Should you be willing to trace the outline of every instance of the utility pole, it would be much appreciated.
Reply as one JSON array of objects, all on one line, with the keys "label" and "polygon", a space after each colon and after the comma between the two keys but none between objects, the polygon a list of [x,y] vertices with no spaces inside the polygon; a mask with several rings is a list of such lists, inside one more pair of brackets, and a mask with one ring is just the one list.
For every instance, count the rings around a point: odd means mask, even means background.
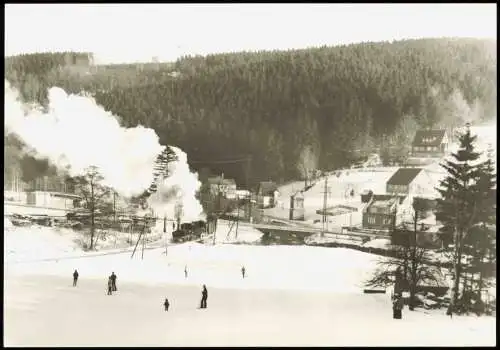
[{"label": "utility pole", "polygon": [[321,237],[323,237],[325,232],[327,229],[327,217],[326,213],[327,203],[327,187],[328,177],[325,177],[324,193],[323,210],[323,219],[322,221],[323,225],[321,235]]},{"label": "utility pole", "polygon": [[247,158],[247,163],[246,172],[245,177],[246,175],[246,186],[249,193],[248,200],[248,210],[249,222],[252,223],[252,192],[250,188],[249,181],[249,174],[251,167],[251,162],[252,158],[253,157],[249,156]]},{"label": "utility pole", "polygon": [[147,232],[146,229],[146,216],[144,216],[144,221],[143,232],[144,232],[142,240],[142,251],[141,258],[143,261],[145,246],[145,240]]},{"label": "utility pole", "polygon": [[117,192],[113,191],[113,211],[114,217],[113,221],[114,219],[114,224],[116,224],[116,193]]},{"label": "utility pole", "polygon": [[165,237],[165,252],[166,256],[168,252],[168,237],[166,228],[167,226],[167,218],[165,214],[164,216],[164,221],[163,230]]},{"label": "utility pole", "polygon": [[236,221],[237,219],[236,224],[236,232],[235,236],[237,240],[238,235],[238,231],[239,217],[239,205],[240,205],[239,201],[239,197],[237,194],[237,216]]},{"label": "utility pole", "polygon": [[[221,213],[221,202],[222,192],[221,187],[223,183],[224,179],[224,173],[222,173],[221,176],[218,187],[218,199],[217,201],[218,203],[216,215],[216,221],[217,221]],[[214,246],[216,243],[216,229],[214,232],[213,243]]]}]

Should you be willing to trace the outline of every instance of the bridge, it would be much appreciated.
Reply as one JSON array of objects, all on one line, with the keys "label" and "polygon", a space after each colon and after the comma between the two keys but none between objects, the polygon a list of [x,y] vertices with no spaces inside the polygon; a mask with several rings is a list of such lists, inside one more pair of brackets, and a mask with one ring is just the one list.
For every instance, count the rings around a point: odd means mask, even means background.
[{"label": "bridge", "polygon": [[358,232],[345,230],[341,228],[334,231],[330,230],[326,230],[324,231],[320,228],[301,226],[290,226],[271,224],[269,224],[239,223],[243,226],[249,226],[262,231],[266,233],[282,235],[285,234],[306,237],[319,233],[341,236],[348,238],[367,238],[371,239],[378,238],[390,238],[390,233],[382,232],[374,232],[362,231]]}]

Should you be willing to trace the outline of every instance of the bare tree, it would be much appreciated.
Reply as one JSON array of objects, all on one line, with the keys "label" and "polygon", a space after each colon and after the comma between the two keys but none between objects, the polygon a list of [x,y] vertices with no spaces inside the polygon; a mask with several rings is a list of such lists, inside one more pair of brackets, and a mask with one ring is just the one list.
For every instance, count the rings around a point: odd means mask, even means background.
[{"label": "bare tree", "polygon": [[409,232],[410,237],[408,251],[409,259],[408,257],[409,267],[408,271],[409,275],[410,302],[409,306],[410,310],[413,310],[415,305],[415,297],[417,290],[418,283],[424,279],[428,280],[431,279],[437,282],[435,278],[436,274],[441,273],[436,269],[425,265],[424,262],[429,260],[426,247],[424,246],[418,246],[418,241],[417,237],[418,233],[418,222],[426,217],[426,214],[430,208],[429,202],[423,198],[415,197],[412,204],[413,213],[412,217],[413,231]]},{"label": "bare tree", "polygon": [[100,208],[106,206],[105,198],[110,192],[110,188],[102,184],[103,177],[96,166],[92,166],[87,168],[84,175],[75,177],[71,180],[75,187],[76,193],[82,196],[85,202],[87,210],[89,210],[90,216],[90,251],[94,248],[95,243],[94,241],[96,224],[95,220]]},{"label": "bare tree", "polygon": [[[365,282],[368,287],[387,287],[398,282],[402,282],[402,288],[410,291],[410,301],[409,306],[410,310],[414,310],[419,283],[424,282],[433,281],[438,285],[439,283],[437,278],[441,273],[438,267],[430,264],[429,251],[423,244],[419,244],[417,238],[418,232],[418,221],[425,217],[428,207],[428,202],[420,198],[414,198],[412,205],[413,209],[412,222],[413,229],[409,230],[405,228],[393,229],[393,241],[394,245],[391,258],[384,258],[377,263],[377,268],[372,278]],[[397,282],[398,273],[402,280]]]},{"label": "bare tree", "polygon": [[318,163],[318,157],[314,149],[311,145],[306,145],[302,150],[299,157],[299,161],[297,165],[298,168],[305,181],[305,187],[309,186],[308,185],[308,180],[311,175],[316,171]]},{"label": "bare tree", "polygon": [[[385,140],[384,151],[384,158],[389,158],[390,162],[395,161],[398,163],[404,163],[410,153],[412,143],[418,128],[416,117],[409,115],[404,115],[398,124],[393,135],[389,137]],[[386,159],[386,163],[388,163]]]}]

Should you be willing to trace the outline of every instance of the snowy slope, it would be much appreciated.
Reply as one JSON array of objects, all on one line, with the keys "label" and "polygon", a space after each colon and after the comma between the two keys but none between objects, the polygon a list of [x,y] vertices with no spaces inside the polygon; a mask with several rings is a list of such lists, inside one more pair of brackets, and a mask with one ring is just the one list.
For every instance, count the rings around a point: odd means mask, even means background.
[{"label": "snowy slope", "polygon": [[[26,232],[17,238],[13,229],[4,232],[5,244],[12,250],[11,258],[4,261],[5,282],[4,329],[6,345],[80,346],[84,345],[121,346],[280,346],[330,345],[335,346],[361,345],[370,346],[413,345],[495,345],[495,318],[456,317],[451,320],[440,311],[434,315],[404,310],[404,320],[392,320],[389,295],[366,295],[362,293],[363,283],[371,273],[379,257],[348,249],[299,246],[265,246],[224,244],[208,245],[189,243],[176,245],[160,248],[145,251],[143,261],[139,252],[132,260],[130,253],[108,251],[91,254],[73,252],[65,258],[58,255],[72,249],[64,245],[66,237],[50,240],[47,232]],[[105,296],[106,279],[112,270],[118,275],[118,294]],[[197,310],[202,283],[209,288],[208,310]],[[30,253],[39,250],[59,257],[49,261],[30,262]],[[71,274],[76,267],[81,276],[77,288],[71,287]],[[164,297],[170,298],[171,310],[166,314],[161,308]],[[243,279],[240,272],[241,265],[246,267],[247,277]],[[242,230],[241,235],[256,236]],[[183,274],[187,266],[188,278]]]},{"label": "snowy slope", "polygon": [[[486,346],[495,345],[495,317],[447,317],[441,312],[430,314],[420,311],[410,312],[404,309],[402,321],[392,319],[391,305],[388,295],[356,295],[290,291],[217,289],[209,285],[208,310],[198,310],[201,286],[158,285],[152,286],[123,282],[119,275],[117,295],[105,296],[105,281],[96,281],[82,278],[77,288],[72,288],[70,280],[59,277],[35,276],[7,280],[5,287],[4,322],[4,341],[6,346],[217,346]],[[162,304],[165,297],[169,298],[171,306],[169,313],[163,311]]]},{"label": "snowy slope", "polygon": [[[140,250],[131,260],[131,252],[90,257],[86,254],[78,258],[60,258],[54,261],[5,263],[5,274],[25,275],[30,274],[41,274],[69,276],[75,268],[79,270],[81,275],[91,278],[103,278],[112,271],[116,272],[121,280],[153,284],[162,283],[195,284],[206,283],[216,287],[227,288],[328,290],[343,293],[362,293],[363,284],[378,258],[366,253],[344,249],[314,248],[303,246],[252,246],[227,244],[211,246],[194,243],[168,246],[166,257],[164,247],[145,251],[143,261]],[[239,278],[241,265],[246,267],[248,278],[243,281]],[[184,277],[184,266],[187,266],[189,278]]]}]

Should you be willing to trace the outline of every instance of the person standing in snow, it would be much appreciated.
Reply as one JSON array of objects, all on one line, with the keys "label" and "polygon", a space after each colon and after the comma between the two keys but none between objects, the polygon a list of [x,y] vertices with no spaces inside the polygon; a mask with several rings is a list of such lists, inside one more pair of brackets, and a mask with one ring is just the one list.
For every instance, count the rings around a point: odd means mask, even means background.
[{"label": "person standing in snow", "polygon": [[393,304],[393,318],[396,319],[401,319],[402,317],[402,311],[404,304],[403,298],[402,298],[400,294],[395,294]]},{"label": "person standing in snow", "polygon": [[74,273],[73,274],[73,286],[76,287],[78,278],[79,275],[77,270],[75,269]]},{"label": "person standing in snow", "polygon": [[241,269],[243,280],[245,277],[245,271],[246,271],[244,266],[243,265]]},{"label": "person standing in snow", "polygon": [[107,295],[112,295],[113,287],[112,279],[111,276],[108,279],[108,284]]},{"label": "person standing in snow", "polygon": [[185,264],[184,275],[185,273],[185,278],[189,277],[188,276],[187,264],[186,266]]},{"label": "person standing in snow", "polygon": [[170,304],[167,297],[166,299],[165,297],[164,305],[165,311],[168,311]]},{"label": "person standing in snow", "polygon": [[200,307],[201,309],[207,308],[207,303],[208,293],[205,285],[203,285],[202,296]]},{"label": "person standing in snow", "polygon": [[114,273],[113,271],[110,277],[112,284],[112,289],[113,291],[117,291],[116,282],[117,277]]}]

